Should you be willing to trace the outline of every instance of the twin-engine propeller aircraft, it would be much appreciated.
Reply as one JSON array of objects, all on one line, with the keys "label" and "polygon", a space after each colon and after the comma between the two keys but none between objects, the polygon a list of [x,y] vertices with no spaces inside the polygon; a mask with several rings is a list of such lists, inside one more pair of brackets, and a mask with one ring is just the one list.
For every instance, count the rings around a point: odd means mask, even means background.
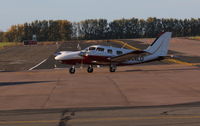
[{"label": "twin-engine propeller aircraft", "polygon": [[109,66],[110,70],[110,72],[115,72],[117,66],[126,65],[131,65],[154,61],[163,59],[167,57],[169,41],[170,41],[172,33],[170,32],[166,32],[162,34],[146,49],[144,50],[133,50],[121,48],[117,48],[109,46],[96,45],[90,46],[84,50],[71,52],[67,51],[62,51],[55,54],[55,60],[62,62],[60,63],[71,65],[69,72],[72,74],[76,73],[75,72],[75,65],[80,64],[87,64],[88,66],[87,72],[92,74],[93,70],[93,66],[96,65],[105,65]]}]

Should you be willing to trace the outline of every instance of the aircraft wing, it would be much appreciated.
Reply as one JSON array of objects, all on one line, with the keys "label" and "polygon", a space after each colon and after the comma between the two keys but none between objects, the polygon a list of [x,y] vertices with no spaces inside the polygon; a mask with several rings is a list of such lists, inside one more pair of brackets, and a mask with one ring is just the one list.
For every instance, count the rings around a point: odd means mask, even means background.
[{"label": "aircraft wing", "polygon": [[113,62],[122,62],[135,58],[133,57],[144,56],[150,54],[150,53],[144,51],[138,50],[134,51],[133,51],[129,53],[128,53],[118,56],[110,58],[110,61]]}]

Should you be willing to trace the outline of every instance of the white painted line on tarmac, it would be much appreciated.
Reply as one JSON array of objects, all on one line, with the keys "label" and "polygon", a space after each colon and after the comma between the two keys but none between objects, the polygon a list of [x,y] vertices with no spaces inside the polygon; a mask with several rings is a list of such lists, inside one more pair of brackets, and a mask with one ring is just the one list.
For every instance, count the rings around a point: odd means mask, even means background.
[{"label": "white painted line on tarmac", "polygon": [[65,69],[67,68],[54,68],[56,70]]},{"label": "white painted line on tarmac", "polygon": [[29,70],[33,70],[34,69],[46,61],[48,59],[46,59],[44,60],[35,66],[29,69]]}]

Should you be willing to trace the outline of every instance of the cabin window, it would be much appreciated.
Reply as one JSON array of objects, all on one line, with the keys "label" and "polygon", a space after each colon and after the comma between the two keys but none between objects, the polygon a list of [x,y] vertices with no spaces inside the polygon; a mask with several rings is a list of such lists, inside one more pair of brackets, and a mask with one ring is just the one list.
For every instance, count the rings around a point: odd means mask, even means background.
[{"label": "cabin window", "polygon": [[104,50],[104,48],[99,48],[98,46],[97,51],[99,51],[103,52]]},{"label": "cabin window", "polygon": [[113,51],[110,49],[109,49],[106,51],[110,54],[112,54]]},{"label": "cabin window", "polygon": [[121,51],[116,51],[117,55],[122,55],[124,53]]},{"label": "cabin window", "polygon": [[89,47],[89,50],[95,50],[97,48],[93,47]]}]

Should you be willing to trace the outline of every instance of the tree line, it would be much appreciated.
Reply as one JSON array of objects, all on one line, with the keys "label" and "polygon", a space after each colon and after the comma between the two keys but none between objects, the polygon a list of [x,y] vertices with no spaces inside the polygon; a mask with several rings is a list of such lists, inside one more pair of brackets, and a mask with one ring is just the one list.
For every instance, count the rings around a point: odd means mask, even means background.
[{"label": "tree line", "polygon": [[18,25],[14,25],[10,27],[8,31],[4,32],[0,32],[0,40],[4,41],[13,42],[19,42],[25,40],[31,40],[33,35],[36,35],[38,40],[41,41],[62,41],[71,39],[72,29],[72,23],[66,20],[60,20],[52,21],[54,20],[45,21],[47,20],[39,21],[37,20],[30,23],[27,23]]},{"label": "tree line", "polygon": [[126,19],[122,19],[116,20],[109,22],[105,19],[90,19],[78,22],[71,22],[67,20],[52,20],[46,21],[48,20],[39,21],[37,20],[30,23],[26,23],[19,25],[14,25],[10,27],[10,29],[5,32],[0,32],[0,41],[5,41],[14,42],[19,41],[28,40],[32,39],[32,35],[37,35],[38,41],[62,41],[74,39],[90,40],[92,39],[96,40],[97,39],[117,39],[140,38],[148,38],[155,37],[162,32],[169,31],[173,32],[173,36],[175,37],[198,36],[200,36],[200,18],[196,19],[193,18],[189,19],[179,19],[169,18],[171,19],[164,18],[160,19],[153,17],[151,17],[145,20],[136,18]]}]

